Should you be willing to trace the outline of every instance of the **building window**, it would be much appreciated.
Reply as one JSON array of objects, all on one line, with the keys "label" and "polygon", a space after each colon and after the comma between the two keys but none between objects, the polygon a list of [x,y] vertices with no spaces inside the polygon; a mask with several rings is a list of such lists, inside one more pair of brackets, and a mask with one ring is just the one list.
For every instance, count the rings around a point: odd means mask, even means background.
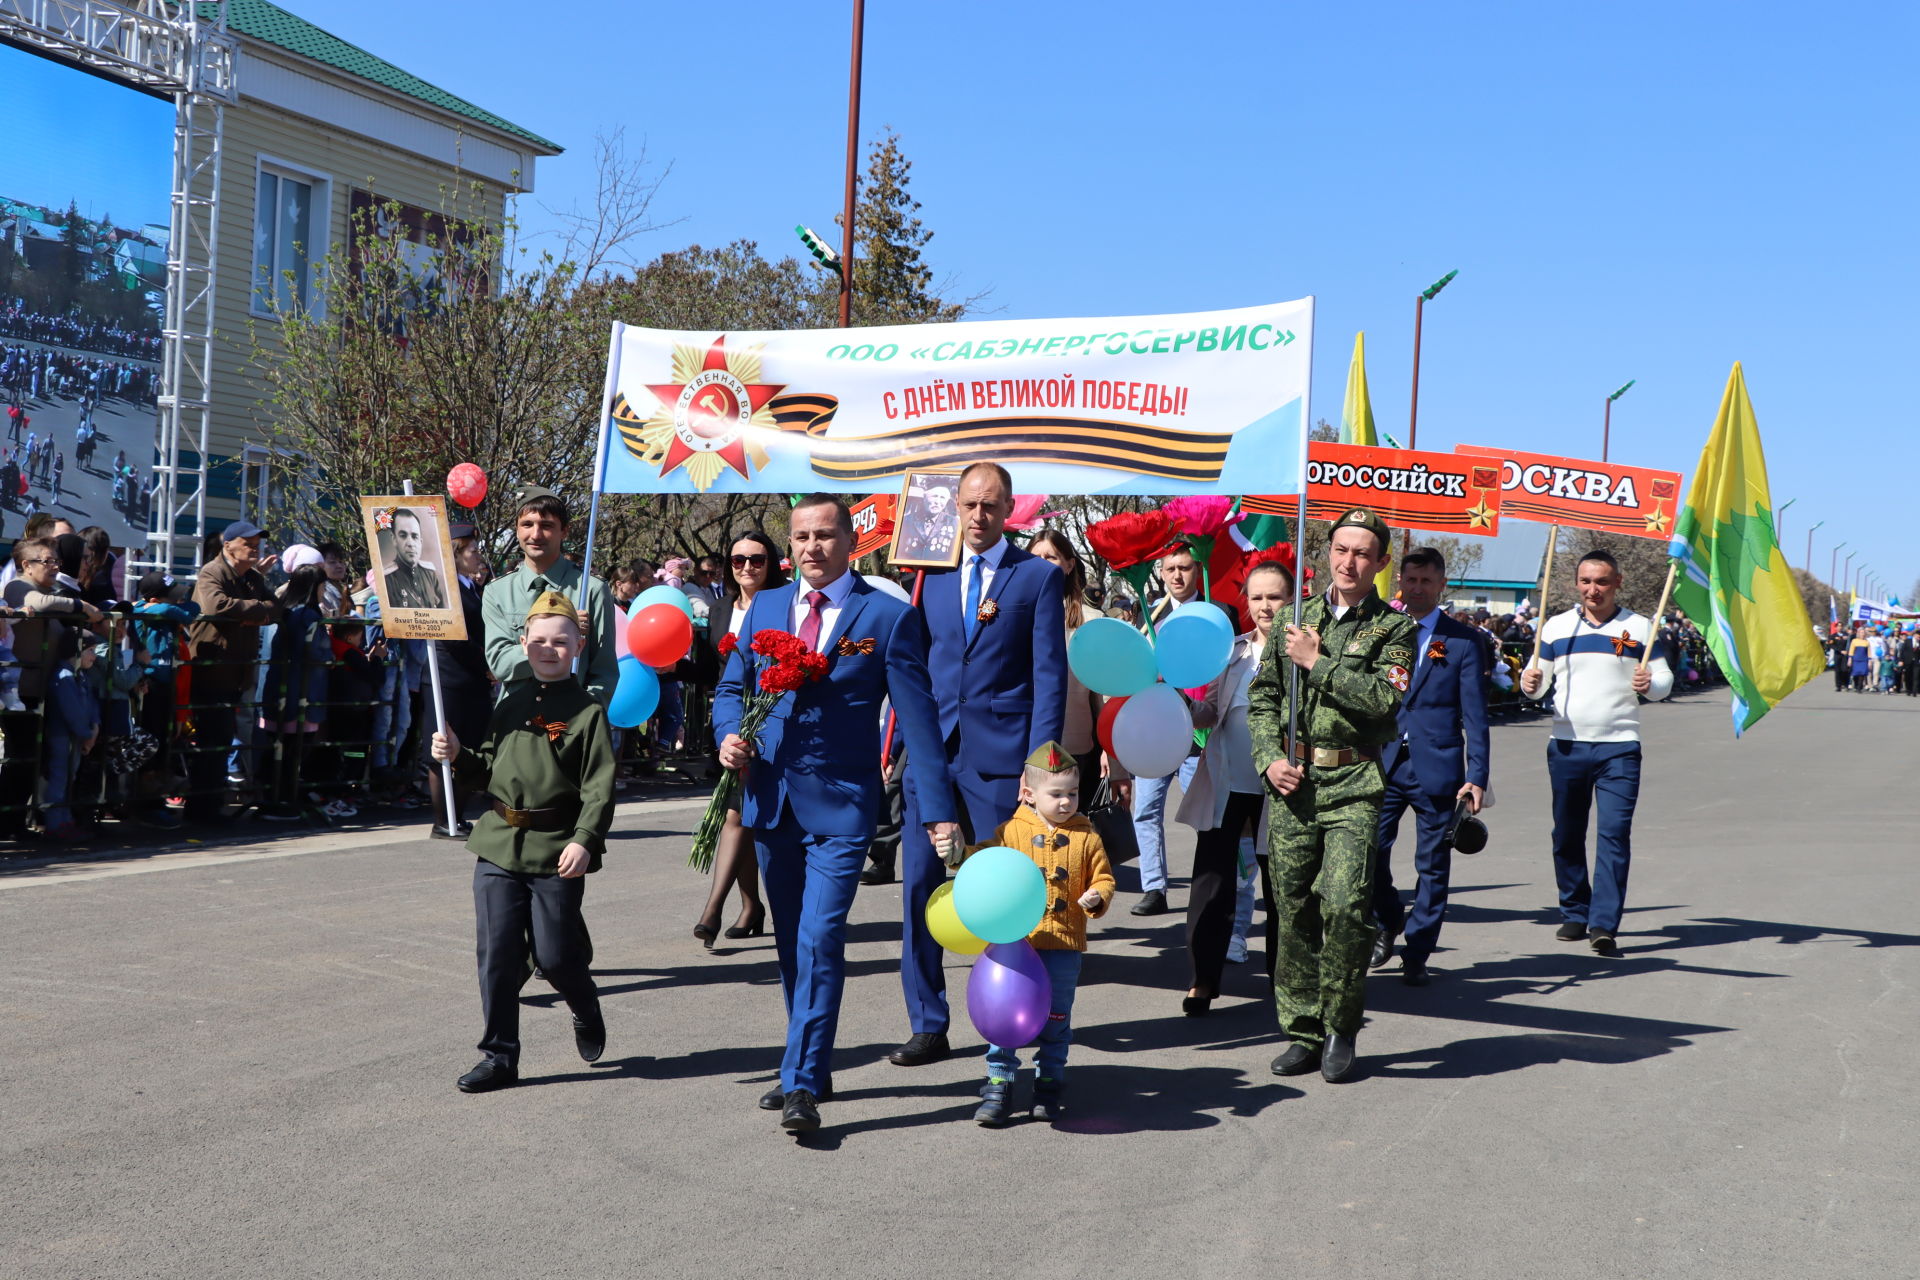
[{"label": "building window", "polygon": [[304,309],[318,301],[313,291],[313,259],[324,254],[328,204],[328,183],[324,176],[263,163],[258,172],[254,242],[255,287],[252,310],[261,315]]}]

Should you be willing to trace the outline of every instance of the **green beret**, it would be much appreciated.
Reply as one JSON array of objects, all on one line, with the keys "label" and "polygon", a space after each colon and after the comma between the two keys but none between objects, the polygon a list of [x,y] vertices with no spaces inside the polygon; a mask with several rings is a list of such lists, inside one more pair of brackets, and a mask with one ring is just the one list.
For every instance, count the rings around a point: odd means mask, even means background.
[{"label": "green beret", "polygon": [[1385,553],[1391,545],[1391,536],[1387,525],[1376,513],[1364,508],[1352,508],[1333,523],[1329,536],[1346,527],[1360,527],[1368,530],[1376,536],[1381,553]]}]

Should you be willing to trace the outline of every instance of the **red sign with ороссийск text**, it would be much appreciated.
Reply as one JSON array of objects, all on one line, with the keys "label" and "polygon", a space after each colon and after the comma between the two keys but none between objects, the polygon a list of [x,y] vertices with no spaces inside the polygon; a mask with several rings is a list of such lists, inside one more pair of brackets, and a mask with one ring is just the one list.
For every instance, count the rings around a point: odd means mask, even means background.
[{"label": "red sign with \u043e\u0440\u043e\u0441\u0441\u0438\u0439\u0441\u043a text", "polygon": [[[1331,521],[1358,507],[1374,512],[1391,527],[1487,536],[1497,535],[1502,508],[1499,465],[1450,454],[1313,441],[1308,448],[1307,505],[1309,518]],[[1298,513],[1298,495],[1253,495],[1242,500],[1243,511],[1292,517]]]}]

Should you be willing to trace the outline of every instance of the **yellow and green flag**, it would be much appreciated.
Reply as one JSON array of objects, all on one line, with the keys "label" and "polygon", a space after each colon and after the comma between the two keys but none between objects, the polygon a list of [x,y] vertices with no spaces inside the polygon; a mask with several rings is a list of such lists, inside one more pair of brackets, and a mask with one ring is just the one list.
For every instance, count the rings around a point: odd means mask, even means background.
[{"label": "yellow and green flag", "polygon": [[1736,361],[1668,551],[1678,561],[1672,600],[1699,623],[1731,687],[1733,728],[1737,737],[1796,689],[1822,673],[1825,661],[1790,569],[1778,545],[1763,450],[1740,364]]},{"label": "yellow and green flag", "polygon": [[[1340,444],[1376,446],[1380,443],[1374,422],[1364,364],[1364,331],[1357,333],[1345,391],[1340,432]],[[1384,601],[1393,597],[1393,571],[1390,563],[1375,576],[1376,590]]]}]

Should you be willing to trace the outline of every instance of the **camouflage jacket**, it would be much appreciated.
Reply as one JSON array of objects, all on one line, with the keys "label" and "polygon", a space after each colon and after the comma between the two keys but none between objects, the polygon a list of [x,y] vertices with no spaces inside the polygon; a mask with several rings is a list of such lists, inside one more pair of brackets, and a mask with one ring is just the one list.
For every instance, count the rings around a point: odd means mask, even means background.
[{"label": "camouflage jacket", "polygon": [[[1319,630],[1323,654],[1311,671],[1302,671],[1300,731],[1305,745],[1337,749],[1377,747],[1391,741],[1397,732],[1396,716],[1413,670],[1417,625],[1373,594],[1336,621],[1323,593],[1304,601],[1301,623]],[[1248,722],[1256,767],[1263,773],[1275,761],[1283,758],[1288,721],[1289,672],[1284,627],[1274,626],[1249,691]]]}]

